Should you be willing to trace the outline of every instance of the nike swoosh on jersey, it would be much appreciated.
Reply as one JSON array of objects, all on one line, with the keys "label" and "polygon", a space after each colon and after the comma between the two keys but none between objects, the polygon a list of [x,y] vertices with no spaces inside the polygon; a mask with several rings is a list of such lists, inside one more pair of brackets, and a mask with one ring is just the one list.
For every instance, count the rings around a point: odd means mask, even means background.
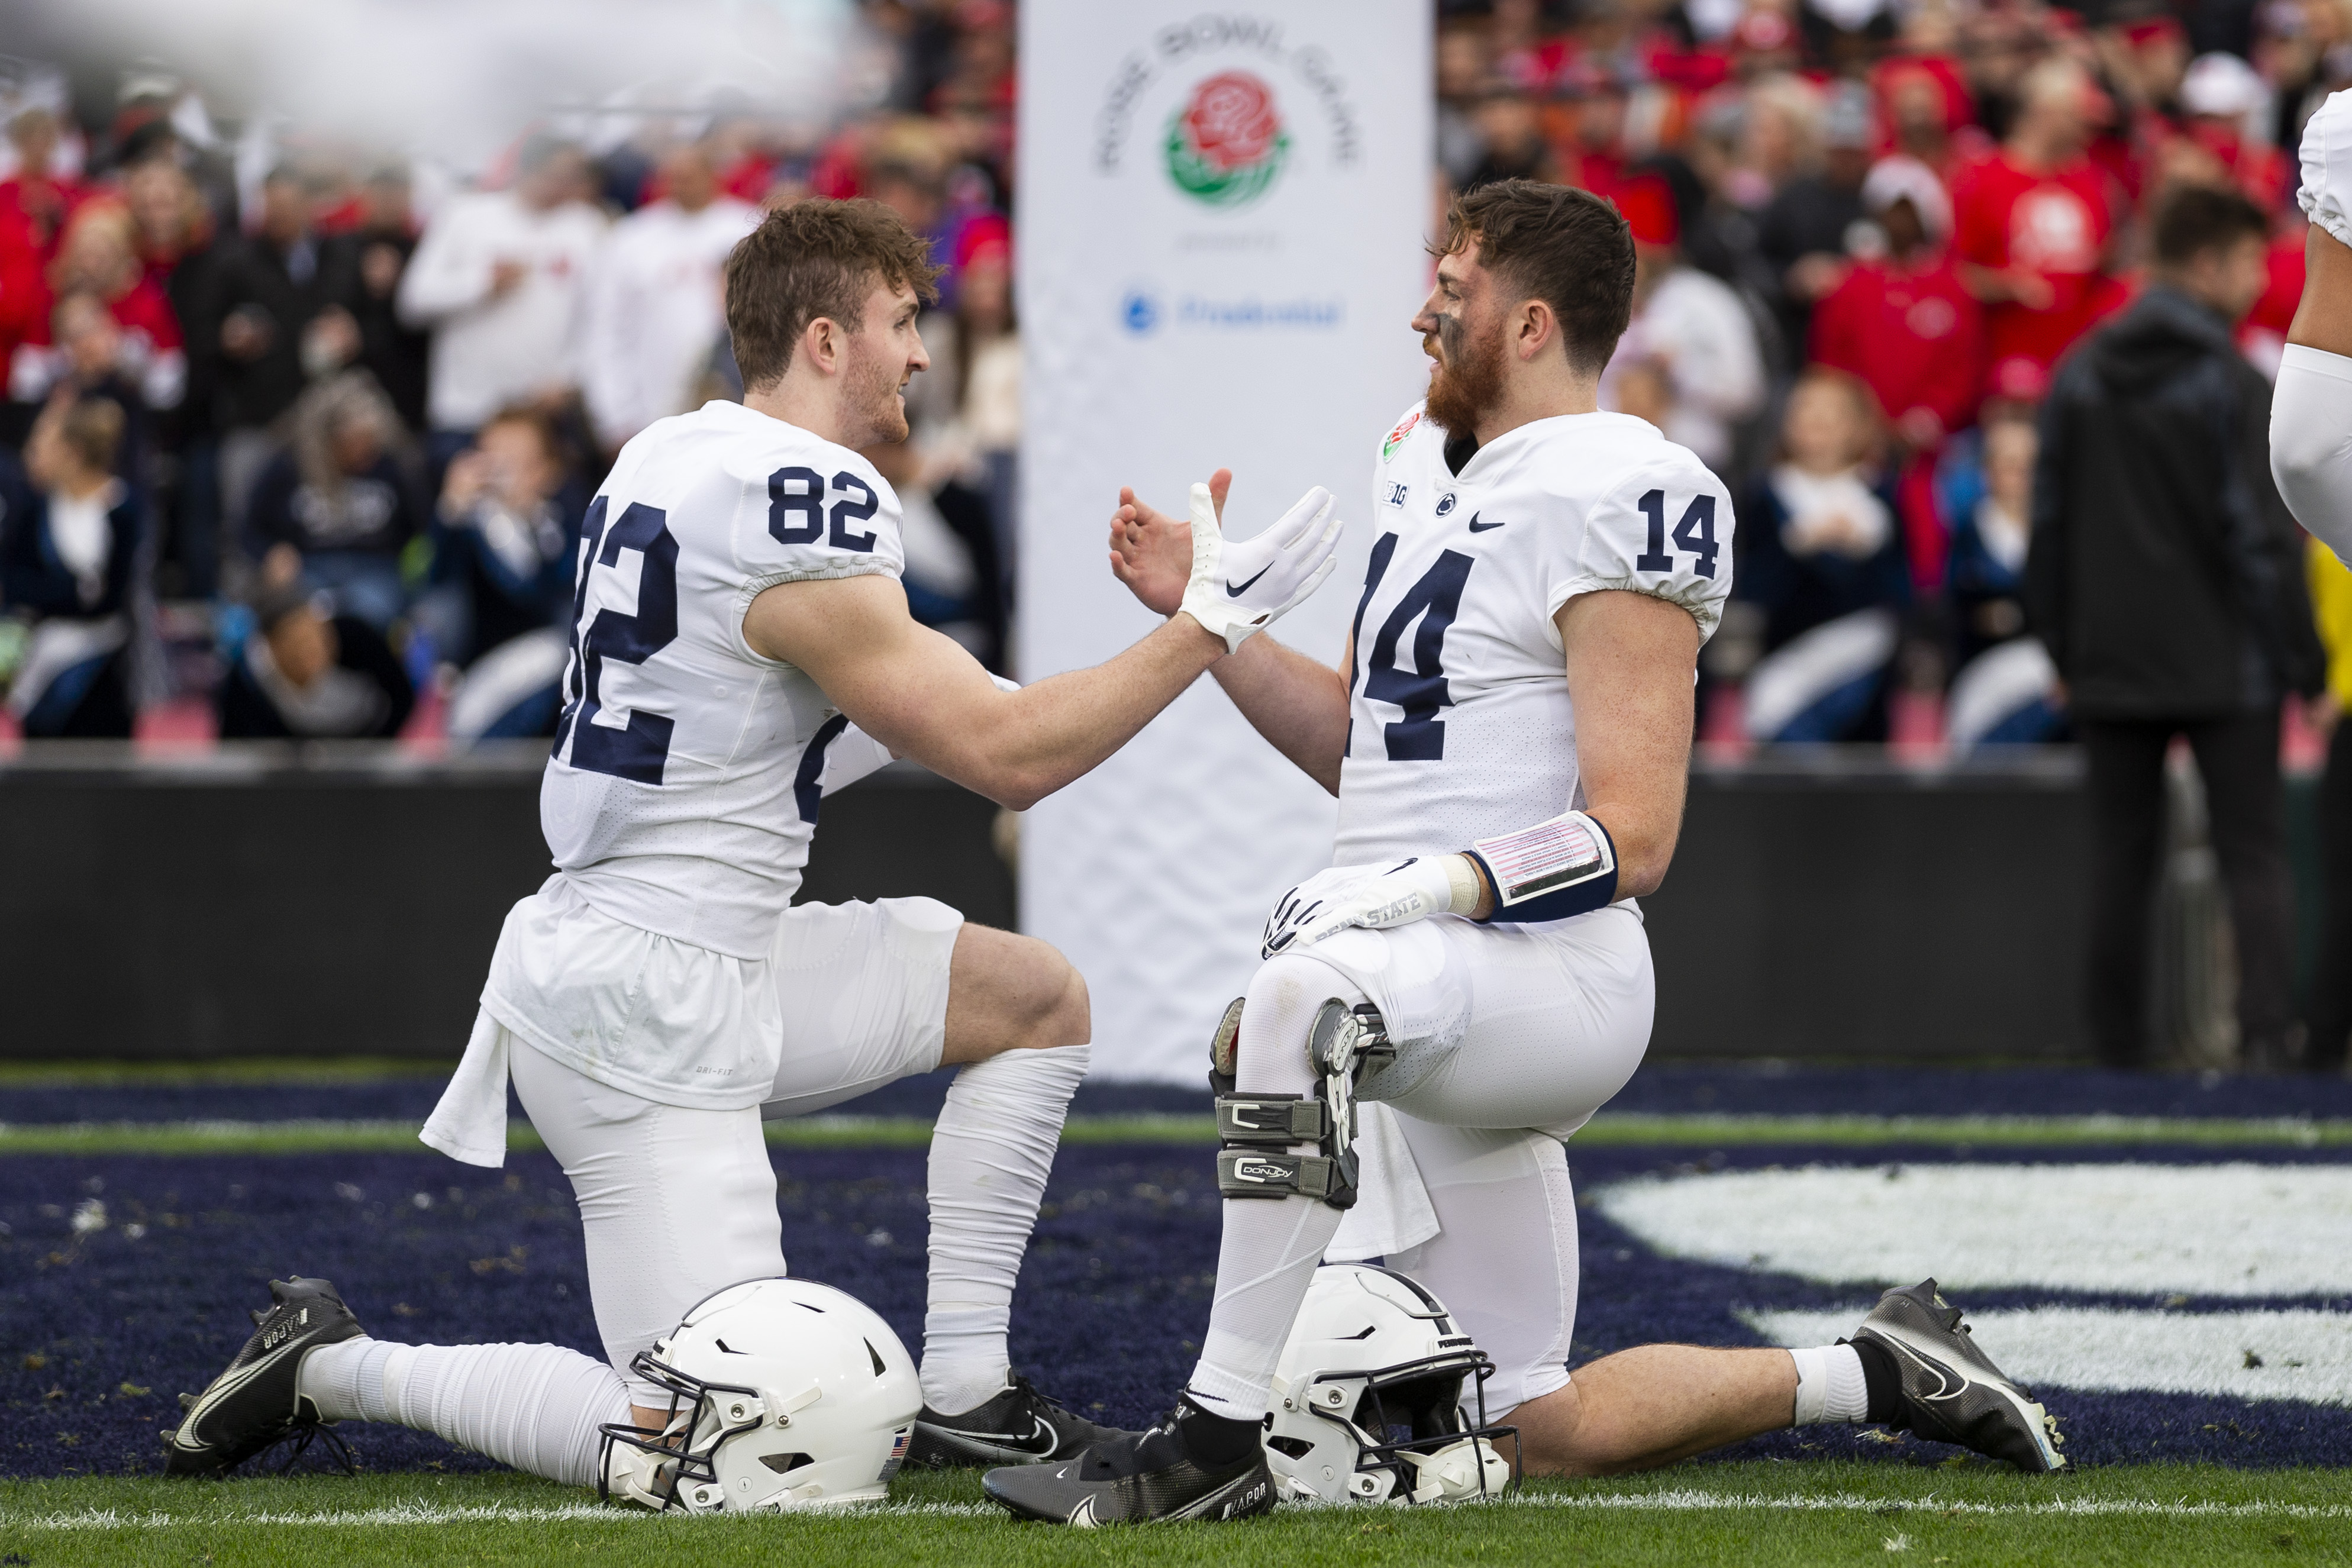
[{"label": "nike swoosh on jersey", "polygon": [[1482,524],[1479,520],[1480,514],[1475,512],[1467,526],[1468,532],[1486,531],[1505,526],[1507,522],[1501,521],[1492,524]]},{"label": "nike swoosh on jersey", "polygon": [[1237,597],[1271,570],[1271,562],[1268,566],[1262,569],[1260,573],[1238,585],[1234,585],[1228,582],[1226,591],[1229,596]]}]

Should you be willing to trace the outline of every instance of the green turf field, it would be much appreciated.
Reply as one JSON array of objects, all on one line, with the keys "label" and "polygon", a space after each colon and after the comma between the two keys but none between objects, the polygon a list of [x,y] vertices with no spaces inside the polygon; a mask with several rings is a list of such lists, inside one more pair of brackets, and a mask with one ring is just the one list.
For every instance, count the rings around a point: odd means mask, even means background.
[{"label": "green turf field", "polygon": [[2034,1479],[1978,1462],[1917,1468],[1827,1461],[1818,1464],[1696,1464],[1622,1480],[1538,1483],[1507,1502],[1451,1508],[1286,1508],[1272,1518],[1228,1526],[1157,1525],[1087,1533],[1015,1524],[982,1500],[974,1473],[901,1478],[889,1506],[838,1515],[656,1517],[514,1475],[332,1477],[202,1483],[102,1479],[17,1482],[0,1488],[0,1563],[16,1568],[89,1563],[659,1563],[683,1568],[708,1563],[951,1563],[961,1568],[1055,1563],[1195,1563],[1292,1568],[1328,1563],[1582,1562],[1613,1564],[2186,1564],[2352,1562],[2352,1480],[2335,1471],[2242,1472],[2195,1467],[2120,1468]]},{"label": "green turf field", "polygon": [[[1926,1117],[1617,1114],[1602,1111],[1576,1135],[1579,1147],[1711,1148],[1782,1144],[1852,1147],[1906,1144],[1959,1151],[2163,1144],[2204,1148],[2342,1148],[2352,1144],[2352,1121],[2294,1119],[2175,1119],[2109,1116]],[[415,1122],[393,1120],[258,1121],[0,1124],[0,1154],[250,1154],[418,1151]],[[931,1121],[914,1118],[817,1115],[766,1124],[768,1143],[787,1148],[923,1147],[930,1139]],[[1063,1136],[1068,1143],[1214,1145],[1214,1124],[1209,1116],[1072,1116]],[[518,1152],[543,1147],[529,1122],[511,1123],[508,1147]]]}]

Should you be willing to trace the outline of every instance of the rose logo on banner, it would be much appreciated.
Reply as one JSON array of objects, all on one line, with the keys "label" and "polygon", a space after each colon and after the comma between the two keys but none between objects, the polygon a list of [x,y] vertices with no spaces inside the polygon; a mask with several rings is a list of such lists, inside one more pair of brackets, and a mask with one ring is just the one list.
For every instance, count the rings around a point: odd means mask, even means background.
[{"label": "rose logo on banner", "polygon": [[1276,176],[1291,144],[1268,85],[1261,79],[1246,71],[1229,70],[1206,78],[1196,86],[1188,103],[1171,119],[1165,150],[1169,174],[1178,187],[1206,205],[1229,207],[1244,205],[1263,195]]}]

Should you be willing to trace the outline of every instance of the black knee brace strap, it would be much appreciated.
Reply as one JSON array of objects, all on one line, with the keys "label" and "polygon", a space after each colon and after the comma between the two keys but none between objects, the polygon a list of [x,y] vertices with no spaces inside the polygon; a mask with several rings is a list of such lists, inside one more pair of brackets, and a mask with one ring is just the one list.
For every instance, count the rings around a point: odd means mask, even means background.
[{"label": "black knee brace strap", "polygon": [[[1211,1076],[1221,1148],[1217,1156],[1218,1184],[1223,1196],[1280,1199],[1295,1194],[1316,1198],[1343,1210],[1356,1200],[1355,1160],[1341,1157],[1334,1116],[1319,1085],[1315,1097],[1275,1093],[1241,1094],[1235,1089],[1237,1035],[1244,1003],[1238,998],[1228,1006],[1213,1038]],[[1292,1145],[1309,1142],[1318,1145],[1322,1152],[1304,1155],[1286,1152]]]}]

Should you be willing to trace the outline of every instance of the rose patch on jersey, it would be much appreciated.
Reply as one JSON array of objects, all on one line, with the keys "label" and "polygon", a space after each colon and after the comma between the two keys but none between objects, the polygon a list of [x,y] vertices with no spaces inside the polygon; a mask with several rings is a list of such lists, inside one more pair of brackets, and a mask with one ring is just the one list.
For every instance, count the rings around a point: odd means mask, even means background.
[{"label": "rose patch on jersey", "polygon": [[1404,416],[1391,430],[1382,442],[1381,455],[1384,462],[1391,458],[1421,420],[1423,411],[1416,409]]}]

